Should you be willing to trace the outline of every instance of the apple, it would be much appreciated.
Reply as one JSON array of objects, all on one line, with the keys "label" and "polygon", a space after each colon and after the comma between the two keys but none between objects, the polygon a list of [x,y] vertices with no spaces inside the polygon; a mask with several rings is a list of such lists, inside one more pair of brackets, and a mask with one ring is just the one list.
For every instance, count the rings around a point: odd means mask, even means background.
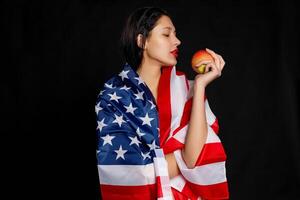
[{"label": "apple", "polygon": [[204,74],[205,72],[205,70],[206,64],[203,64],[198,67],[197,65],[197,72],[201,74]]},{"label": "apple", "polygon": [[209,60],[213,61],[214,60],[212,56],[205,50],[197,50],[199,51],[195,52],[191,60],[191,64],[194,71],[196,71],[196,72],[201,74],[205,73],[205,70],[206,64],[201,64],[200,66],[200,62],[204,60],[209,61]]}]

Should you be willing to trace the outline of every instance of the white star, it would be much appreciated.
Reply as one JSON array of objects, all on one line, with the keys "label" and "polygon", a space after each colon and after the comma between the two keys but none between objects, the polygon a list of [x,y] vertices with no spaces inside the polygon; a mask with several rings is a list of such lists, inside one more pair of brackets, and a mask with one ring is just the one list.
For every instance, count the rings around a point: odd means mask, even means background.
[{"label": "white star", "polygon": [[105,118],[104,117],[101,121],[97,121],[98,125],[97,129],[100,129],[100,133],[101,132],[103,127],[107,126],[108,125],[104,123]]},{"label": "white star", "polygon": [[101,111],[103,109],[100,105],[100,101],[95,107],[95,111],[98,116],[99,111]]},{"label": "white star", "polygon": [[102,95],[105,90],[101,90],[99,94],[100,95]]},{"label": "white star", "polygon": [[121,97],[116,95],[116,92],[112,93],[114,94],[107,94],[111,97],[110,100],[114,100],[118,102],[120,102],[117,100],[123,98]]},{"label": "white star", "polygon": [[128,91],[130,88],[131,90],[131,87],[127,87],[125,84],[124,86],[119,89],[122,90],[122,89]]},{"label": "white star", "polygon": [[124,71],[124,69],[120,74],[119,72],[119,76],[121,76],[123,82],[124,78],[125,78],[129,79],[127,75],[129,73],[129,69],[128,71]]},{"label": "white star", "polygon": [[144,81],[139,77],[135,77],[134,79],[138,80],[138,86],[140,84],[144,84]]},{"label": "white star", "polygon": [[115,150],[115,151],[117,154],[116,160],[121,157],[124,161],[125,160],[124,155],[127,151],[128,150],[123,150],[122,147],[122,145],[120,145],[119,150]]},{"label": "white star", "polygon": [[134,116],[134,111],[138,108],[136,107],[132,107],[132,103],[131,102],[129,106],[123,106],[127,109],[126,112],[132,113]]},{"label": "white star", "polygon": [[143,152],[141,152],[142,157],[143,155],[143,160],[145,160],[147,158],[151,159],[151,158],[150,154],[149,156],[150,152],[143,154]]},{"label": "white star", "polygon": [[104,140],[103,145],[104,147],[105,144],[109,144],[112,145],[112,139],[116,138],[114,137],[116,136],[110,136],[108,133],[106,136],[102,137],[100,137]]},{"label": "white star", "polygon": [[151,109],[152,109],[156,107],[154,103],[152,101],[148,100],[151,104]]},{"label": "white star", "polygon": [[146,124],[150,126],[151,127],[152,127],[150,122],[155,119],[153,118],[149,118],[148,113],[146,113],[145,117],[138,117],[143,121],[142,125]]},{"label": "white star", "polygon": [[123,115],[119,116],[118,117],[115,113],[115,121],[114,119],[113,123],[118,123],[119,127],[121,127],[122,123],[126,123],[123,119]]},{"label": "white star", "polygon": [[131,141],[130,145],[135,144],[136,144],[138,147],[140,142],[141,143],[137,138],[136,135],[135,137],[129,137]]},{"label": "white star", "polygon": [[157,148],[158,147],[155,143],[155,140],[153,140],[152,144],[147,144],[150,148],[150,150],[153,150]]},{"label": "white star", "polygon": [[146,134],[139,131],[141,130],[138,128],[137,128],[136,132],[140,138]]},{"label": "white star", "polygon": [[143,92],[139,92],[139,90],[137,94],[133,94],[136,96],[136,100],[140,99],[143,100],[144,100],[143,96],[144,90]]},{"label": "white star", "polygon": [[112,89],[113,89],[113,85],[111,84],[109,84],[105,83],[105,87]]}]

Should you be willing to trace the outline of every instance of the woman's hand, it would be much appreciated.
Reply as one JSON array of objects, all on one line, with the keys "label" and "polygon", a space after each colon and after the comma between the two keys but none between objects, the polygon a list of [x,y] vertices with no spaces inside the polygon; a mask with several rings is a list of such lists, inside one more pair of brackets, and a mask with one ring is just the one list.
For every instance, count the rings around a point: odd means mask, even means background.
[{"label": "woman's hand", "polygon": [[198,86],[205,87],[211,82],[215,79],[221,76],[221,73],[225,64],[225,62],[222,57],[211,50],[206,48],[206,50],[214,59],[214,61],[203,61],[199,63],[199,65],[204,64],[206,64],[205,73],[203,74],[199,74],[195,77],[195,81],[194,86]]}]

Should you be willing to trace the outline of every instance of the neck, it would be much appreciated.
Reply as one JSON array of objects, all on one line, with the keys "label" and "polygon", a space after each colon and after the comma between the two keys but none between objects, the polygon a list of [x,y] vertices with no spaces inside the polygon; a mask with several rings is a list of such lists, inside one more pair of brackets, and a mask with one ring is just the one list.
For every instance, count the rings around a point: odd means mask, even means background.
[{"label": "neck", "polygon": [[161,66],[157,64],[142,62],[142,63],[138,69],[137,68],[137,72],[142,79],[144,81],[151,91],[154,97],[156,98],[157,94],[157,90],[161,74]]}]

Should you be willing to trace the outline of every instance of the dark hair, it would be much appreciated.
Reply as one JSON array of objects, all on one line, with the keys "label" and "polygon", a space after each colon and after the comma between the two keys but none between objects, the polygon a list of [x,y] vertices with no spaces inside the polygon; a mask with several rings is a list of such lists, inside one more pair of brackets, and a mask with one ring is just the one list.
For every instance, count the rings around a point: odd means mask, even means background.
[{"label": "dark hair", "polygon": [[143,48],[138,47],[136,38],[141,33],[143,37],[142,42],[142,47],[143,47],[146,40],[150,32],[155,26],[160,17],[164,15],[170,17],[170,15],[164,10],[160,8],[156,7],[143,7],[137,9],[131,13],[126,22],[123,31],[121,35],[120,46],[123,56],[125,60],[132,68],[136,70],[139,66],[141,62],[143,54]]}]

